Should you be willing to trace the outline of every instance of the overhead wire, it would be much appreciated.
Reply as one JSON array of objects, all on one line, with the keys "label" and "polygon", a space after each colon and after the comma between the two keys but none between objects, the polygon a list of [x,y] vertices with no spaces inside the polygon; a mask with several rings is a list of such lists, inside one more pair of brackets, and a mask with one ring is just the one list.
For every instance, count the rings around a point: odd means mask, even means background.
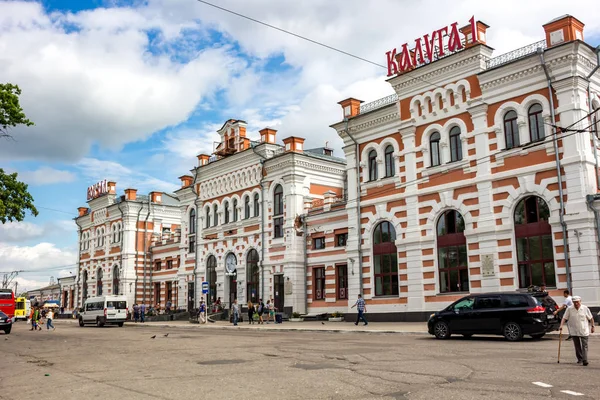
[{"label": "overhead wire", "polygon": [[[383,68],[387,70],[387,67],[378,63],[353,54],[310,38],[295,33],[273,25],[248,16],[204,0],[196,0],[199,2],[204,4],[240,17],[262,25],[279,31],[309,42],[348,56],[370,64],[376,66]],[[441,86],[425,79],[420,76],[411,76],[411,77],[422,81],[438,88],[442,88]],[[407,77],[413,72],[411,71],[403,74],[402,76]]]}]

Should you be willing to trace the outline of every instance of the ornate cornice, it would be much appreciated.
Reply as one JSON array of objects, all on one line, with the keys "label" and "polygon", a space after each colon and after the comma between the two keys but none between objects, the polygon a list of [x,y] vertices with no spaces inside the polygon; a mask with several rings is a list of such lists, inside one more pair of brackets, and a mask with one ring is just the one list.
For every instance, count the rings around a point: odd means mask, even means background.
[{"label": "ornate cornice", "polygon": [[354,133],[355,132],[360,132],[364,130],[378,126],[394,120],[400,121],[400,116],[398,112],[393,112],[365,122],[351,127],[349,127],[350,132]]}]

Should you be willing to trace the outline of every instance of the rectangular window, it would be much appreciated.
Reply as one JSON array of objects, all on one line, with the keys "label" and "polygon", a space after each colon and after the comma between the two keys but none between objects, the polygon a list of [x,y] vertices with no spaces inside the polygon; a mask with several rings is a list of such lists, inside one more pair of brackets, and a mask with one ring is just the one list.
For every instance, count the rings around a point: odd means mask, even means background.
[{"label": "rectangular window", "polygon": [[166,301],[172,301],[172,282],[166,282]]},{"label": "rectangular window", "polygon": [[337,247],[342,247],[346,246],[347,243],[348,233],[342,233],[336,235],[335,242]]},{"label": "rectangular window", "polygon": [[160,304],[161,300],[160,286],[160,282],[158,282],[154,284],[154,301],[156,304]]},{"label": "rectangular window", "polygon": [[344,299],[348,299],[348,278],[347,265],[338,265],[337,268],[337,275],[336,279],[337,287],[337,300]]},{"label": "rectangular window", "polygon": [[195,253],[195,236],[190,236],[189,239],[189,244],[188,253]]},{"label": "rectangular window", "polygon": [[155,264],[154,272],[155,271],[160,271],[161,269],[161,262],[159,261],[158,260]]},{"label": "rectangular window", "polygon": [[440,277],[440,293],[455,292],[465,292],[469,290],[468,262],[466,244],[465,245],[441,247],[438,248],[438,265]]},{"label": "rectangular window", "polygon": [[314,300],[321,300],[325,299],[325,268],[321,267],[322,268],[313,268],[313,275],[314,283],[313,281],[314,295]]},{"label": "rectangular window", "polygon": [[167,269],[172,269],[173,267],[173,260],[167,260]]},{"label": "rectangular window", "polygon": [[374,260],[375,296],[384,296],[399,295],[399,285],[397,253],[394,253],[375,255]]},{"label": "rectangular window", "polygon": [[321,238],[314,238],[313,241],[313,249],[324,249],[325,247],[325,238],[323,237],[319,237]]},{"label": "rectangular window", "polygon": [[283,236],[283,217],[273,218],[274,224],[274,238],[282,238]]}]

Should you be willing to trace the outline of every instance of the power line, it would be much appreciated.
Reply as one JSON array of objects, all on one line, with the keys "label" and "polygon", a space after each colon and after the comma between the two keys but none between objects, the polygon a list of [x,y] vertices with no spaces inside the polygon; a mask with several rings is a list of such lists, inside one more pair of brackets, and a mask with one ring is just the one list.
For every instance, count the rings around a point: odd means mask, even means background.
[{"label": "power line", "polygon": [[79,265],[76,263],[72,264],[69,264],[65,265],[57,266],[42,268],[24,270],[14,271],[0,271],[0,273],[5,274],[9,274],[13,272],[17,272],[21,274],[27,273],[42,272],[55,270],[64,269],[68,269],[69,267],[73,267]]},{"label": "power line", "polygon": [[[234,11],[208,2],[204,0],[196,0],[199,2],[248,20],[296,37],[345,55],[385,69],[387,70],[387,67],[378,63],[350,53],[332,46],[323,43],[309,38],[275,26],[240,13]],[[415,76],[413,77],[441,89],[442,87],[419,76]],[[403,76],[408,76],[411,72],[403,73]]]},{"label": "power line", "polygon": [[60,210],[52,208],[41,206],[36,206],[36,208],[41,209],[43,209],[56,212],[67,214],[73,216],[74,214],[73,212],[69,212],[62,210]]}]

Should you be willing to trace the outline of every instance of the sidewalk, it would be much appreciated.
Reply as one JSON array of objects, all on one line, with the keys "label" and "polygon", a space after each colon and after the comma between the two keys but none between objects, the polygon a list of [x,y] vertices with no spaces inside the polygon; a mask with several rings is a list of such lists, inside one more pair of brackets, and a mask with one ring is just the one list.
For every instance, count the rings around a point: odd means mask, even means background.
[{"label": "sidewalk", "polygon": [[[281,331],[320,332],[325,332],[348,333],[352,332],[365,333],[387,333],[411,335],[429,335],[426,322],[373,322],[365,326],[362,323],[357,326],[352,322],[341,322],[315,321],[293,322],[285,321],[281,324],[270,323],[261,325],[257,324],[240,323],[237,327],[226,321],[217,321],[213,323],[208,322],[205,324],[193,324],[187,321],[150,322],[138,323],[128,321],[124,326],[129,327],[149,328],[195,329],[229,330],[240,330]],[[77,320],[58,320],[53,322],[56,323],[77,323]],[[549,337],[559,337],[559,331],[555,331],[545,335]],[[596,333],[589,335],[595,337],[600,337],[599,328]],[[563,335],[564,340],[569,332],[565,331]]]}]

